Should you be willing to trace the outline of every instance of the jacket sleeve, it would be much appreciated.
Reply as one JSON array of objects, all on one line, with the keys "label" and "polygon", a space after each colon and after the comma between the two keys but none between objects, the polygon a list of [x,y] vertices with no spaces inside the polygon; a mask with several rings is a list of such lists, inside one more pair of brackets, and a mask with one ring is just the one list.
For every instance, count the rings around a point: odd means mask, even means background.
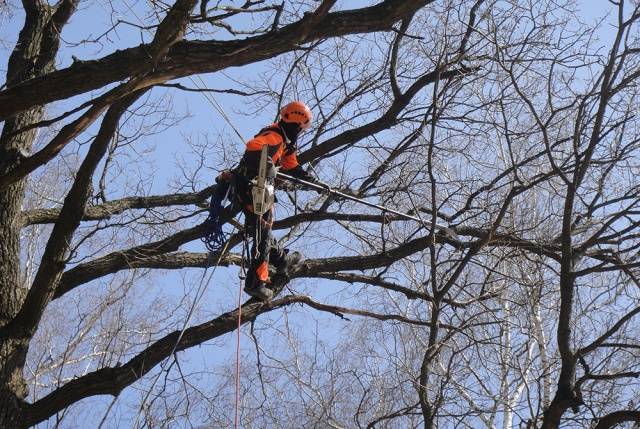
[{"label": "jacket sleeve", "polygon": [[282,157],[280,164],[283,170],[289,172],[297,168],[301,168],[297,159],[297,155],[295,151],[289,153],[285,152]]},{"label": "jacket sleeve", "polygon": [[316,183],[317,179],[302,168],[299,163],[297,157],[297,148],[289,146],[283,155],[280,164],[284,173],[312,183]]}]

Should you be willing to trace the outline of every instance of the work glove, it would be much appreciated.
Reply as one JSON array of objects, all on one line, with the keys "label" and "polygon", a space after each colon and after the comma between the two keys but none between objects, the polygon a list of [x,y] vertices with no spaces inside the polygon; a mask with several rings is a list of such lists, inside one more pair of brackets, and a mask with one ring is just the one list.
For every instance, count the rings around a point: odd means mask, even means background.
[{"label": "work glove", "polygon": [[314,176],[310,174],[300,166],[298,166],[295,168],[290,170],[284,171],[284,173],[297,178],[313,184],[318,184],[320,183]]},{"label": "work glove", "polygon": [[215,179],[216,183],[226,183],[230,182],[233,178],[233,172],[230,170],[226,169],[221,172]]},{"label": "work glove", "polygon": [[[288,175],[322,187],[326,192],[331,192],[332,188],[322,182],[312,175],[307,172],[300,165],[294,169],[283,171]],[[319,189],[313,188],[308,187],[303,184],[295,184],[298,189],[308,190],[323,193],[323,191]]]},{"label": "work glove", "polygon": [[301,188],[301,185],[299,185],[295,183],[288,180],[278,178],[277,177],[275,181],[277,189],[281,189],[284,190],[288,192],[292,192],[296,190]]}]

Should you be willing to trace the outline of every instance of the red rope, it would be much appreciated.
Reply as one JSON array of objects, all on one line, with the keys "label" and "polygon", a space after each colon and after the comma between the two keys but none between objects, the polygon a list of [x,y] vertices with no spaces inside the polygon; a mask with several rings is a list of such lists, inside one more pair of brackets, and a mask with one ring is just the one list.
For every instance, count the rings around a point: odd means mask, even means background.
[{"label": "red rope", "polygon": [[242,299],[244,278],[246,277],[246,273],[244,264],[245,258],[245,251],[247,247],[246,238],[245,239],[245,243],[243,243],[242,254],[239,277],[240,277],[238,297],[238,314],[237,333],[236,356],[236,378],[235,407],[234,428],[239,429],[240,392],[240,342],[242,315]]},{"label": "red rope", "polygon": [[240,396],[240,332],[242,316],[242,308],[241,304],[242,292],[242,282],[241,280],[238,301],[238,316],[237,335],[236,358],[236,388],[235,409],[234,428],[237,429],[239,428],[239,418]]}]

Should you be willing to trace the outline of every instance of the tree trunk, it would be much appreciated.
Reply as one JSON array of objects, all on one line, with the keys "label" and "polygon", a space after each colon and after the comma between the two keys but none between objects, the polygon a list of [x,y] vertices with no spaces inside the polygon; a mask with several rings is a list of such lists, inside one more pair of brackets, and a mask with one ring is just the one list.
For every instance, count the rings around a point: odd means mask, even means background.
[{"label": "tree trunk", "polygon": [[[40,2],[24,2],[26,15],[24,26],[20,33],[16,46],[9,59],[6,82],[8,88],[30,79],[52,71],[59,44],[59,32],[75,9],[77,1],[62,1],[55,8]],[[27,289],[22,276],[20,258],[20,213],[23,200],[26,181],[21,180],[0,192],[0,295],[0,325],[4,326],[16,315],[24,299]],[[22,374],[28,349],[29,338],[8,339],[4,338],[0,340],[0,427],[21,427],[20,413],[27,393],[27,388]],[[16,164],[30,152],[36,136],[36,129],[16,134],[19,130],[42,119],[44,107],[37,106],[5,121],[0,140],[0,175]]]}]

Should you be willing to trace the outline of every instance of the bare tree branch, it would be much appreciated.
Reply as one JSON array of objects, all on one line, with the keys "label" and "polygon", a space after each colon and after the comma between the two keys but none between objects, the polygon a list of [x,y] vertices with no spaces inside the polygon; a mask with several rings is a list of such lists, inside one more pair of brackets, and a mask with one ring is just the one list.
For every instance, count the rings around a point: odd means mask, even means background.
[{"label": "bare tree branch", "polygon": [[[311,30],[303,32],[308,36],[300,39],[301,28],[307,24],[305,18],[281,29],[275,34],[254,37],[242,41],[212,42],[177,42],[166,54],[170,60],[160,63],[145,85],[165,82],[169,80],[198,73],[211,72],[234,66],[242,65],[297,49],[299,45],[323,38],[355,33],[387,30],[398,20],[429,4],[430,0],[386,0],[376,5],[360,9],[330,13]],[[67,68],[24,83],[0,92],[0,119],[5,119],[32,106],[48,103],[99,88],[112,82],[122,80],[132,75],[147,57],[147,47],[139,46],[114,53],[101,59],[77,63]]]}]

